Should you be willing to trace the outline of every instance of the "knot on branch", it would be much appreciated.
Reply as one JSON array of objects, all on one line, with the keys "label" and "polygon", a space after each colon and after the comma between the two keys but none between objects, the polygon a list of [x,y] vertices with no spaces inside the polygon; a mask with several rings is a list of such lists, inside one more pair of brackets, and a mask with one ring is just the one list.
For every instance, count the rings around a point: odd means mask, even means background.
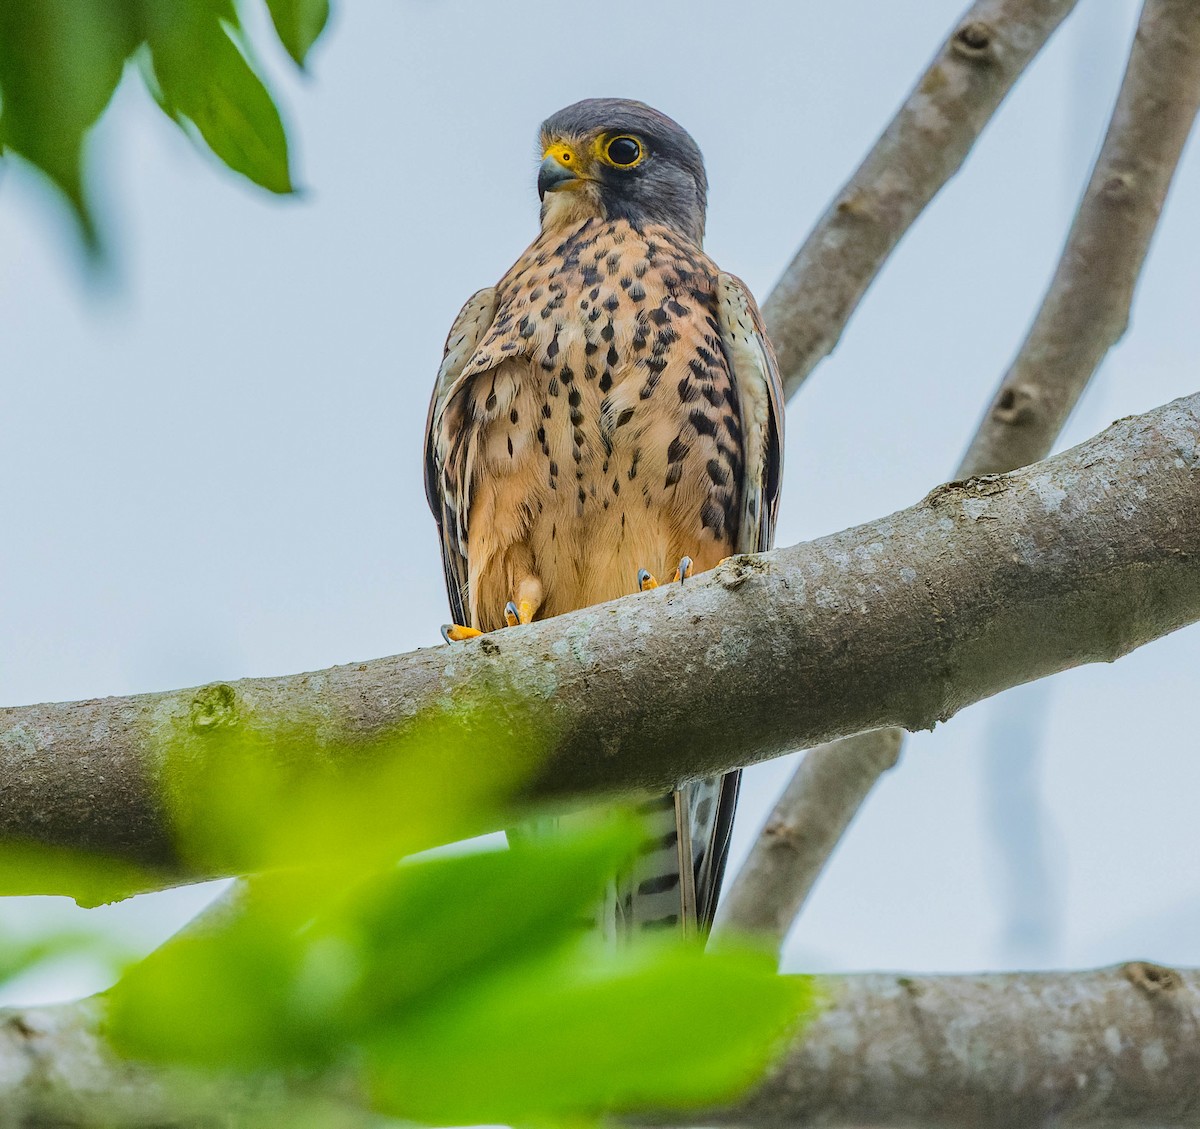
[{"label": "knot on branch", "polygon": [[198,733],[210,732],[235,725],[238,719],[236,692],[229,684],[219,683],[198,689],[190,704],[189,716],[191,729]]},{"label": "knot on branch", "polygon": [[36,1028],[29,1023],[25,1016],[19,1013],[15,1013],[6,1017],[5,1026],[16,1033],[23,1041],[36,1037],[39,1033]]},{"label": "knot on branch", "polygon": [[991,415],[997,422],[1010,426],[1020,426],[1030,422],[1037,416],[1038,400],[1035,390],[1023,385],[1013,385],[1002,388],[994,403]]},{"label": "knot on branch", "polygon": [[1123,973],[1133,986],[1151,998],[1161,997],[1180,989],[1182,985],[1182,979],[1178,972],[1172,969],[1149,962],[1136,961],[1126,963],[1122,969]]},{"label": "knot on branch", "polygon": [[881,220],[876,199],[869,193],[851,185],[837,201],[836,212],[839,218],[877,224]]},{"label": "knot on branch", "polygon": [[761,832],[761,837],[770,848],[798,854],[803,846],[805,838],[799,826],[791,819],[773,812]]},{"label": "knot on branch", "polygon": [[717,567],[717,580],[728,590],[734,590],[740,587],[755,575],[768,572],[771,566],[760,557],[746,554],[729,557]]},{"label": "knot on branch", "polygon": [[950,46],[953,52],[959,56],[976,62],[991,61],[995,57],[993,49],[994,34],[990,26],[981,21],[969,21],[961,26],[951,37]]},{"label": "knot on branch", "polygon": [[963,480],[949,482],[936,487],[925,496],[924,504],[931,507],[969,499],[988,497],[1003,493],[1009,488],[1010,481],[1006,475],[998,474],[975,475]]},{"label": "knot on branch", "polygon": [[1117,205],[1132,203],[1135,195],[1133,178],[1130,174],[1121,172],[1113,172],[1103,182],[1099,194],[1103,200],[1110,204]]}]

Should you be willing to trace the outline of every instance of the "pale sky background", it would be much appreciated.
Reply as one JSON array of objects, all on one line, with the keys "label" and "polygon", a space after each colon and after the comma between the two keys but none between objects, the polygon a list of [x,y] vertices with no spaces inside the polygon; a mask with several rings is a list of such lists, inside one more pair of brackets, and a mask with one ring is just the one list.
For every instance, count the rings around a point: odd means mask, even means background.
[{"label": "pale sky background", "polygon": [[[358,0],[342,4],[304,82],[274,44],[265,59],[291,125],[303,199],[278,202],[231,176],[193,148],[128,80],[95,135],[98,196],[116,250],[115,285],[102,291],[84,281],[59,207],[24,168],[0,178],[0,696],[4,705],[120,694],[314,669],[435,644],[447,614],[433,523],[423,500],[420,460],[426,401],[447,329],[464,298],[501,275],[536,232],[536,127],[547,114],[585,95],[638,96],[676,117],[701,143],[712,183],[707,250],[764,298],[798,244],[881,130],[963,7],[963,0],[847,1],[825,5],[713,2],[609,0],[599,18],[574,3]],[[1197,706],[1200,631],[1192,627],[1109,666],[1087,667],[967,710],[933,733],[916,735],[850,830],[789,941],[788,968],[953,970],[1087,966],[1137,957],[1200,965]],[[852,320],[843,343],[792,402],[779,544],[820,536],[912,504],[950,473],[1040,300],[1107,121],[1137,12],[1133,0],[1084,0],[990,126],[966,167],[907,237]],[[1200,386],[1200,146],[1189,147],[1139,290],[1130,332],[1071,422],[1063,446]],[[0,926],[19,933],[62,922],[86,923],[150,948],[213,894],[208,887],[169,892],[86,913],[62,899],[0,900]],[[783,760],[749,772],[734,847],[739,860],[790,769]],[[9,986],[4,1001],[57,998],[103,985],[93,969],[57,965]]]}]

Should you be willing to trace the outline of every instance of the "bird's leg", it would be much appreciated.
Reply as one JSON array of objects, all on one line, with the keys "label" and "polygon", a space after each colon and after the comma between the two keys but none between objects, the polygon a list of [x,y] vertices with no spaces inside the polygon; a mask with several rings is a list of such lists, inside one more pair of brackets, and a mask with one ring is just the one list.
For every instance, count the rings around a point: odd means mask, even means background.
[{"label": "bird's leg", "polygon": [[685,555],[681,559],[677,567],[675,575],[675,580],[681,584],[693,575],[693,562],[691,557]]},{"label": "bird's leg", "polygon": [[480,636],[483,632],[475,628],[452,623],[441,626],[441,634],[447,643],[459,642]]},{"label": "bird's leg", "polygon": [[531,623],[543,600],[544,593],[542,582],[538,576],[530,574],[523,577],[515,586],[515,598],[506,604],[504,611],[506,626]]}]

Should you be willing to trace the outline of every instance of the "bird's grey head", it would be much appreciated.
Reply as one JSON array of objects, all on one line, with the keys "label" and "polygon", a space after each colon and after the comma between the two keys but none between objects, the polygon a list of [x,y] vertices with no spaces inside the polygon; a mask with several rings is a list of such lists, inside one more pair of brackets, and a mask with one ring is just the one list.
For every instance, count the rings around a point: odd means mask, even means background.
[{"label": "bird's grey head", "polygon": [[701,151],[689,134],[669,117],[643,103],[624,99],[599,98],[582,100],[552,115],[541,126],[540,139],[543,158],[538,179],[544,230],[591,217],[626,220],[638,226],[660,222],[700,244],[704,234],[707,182]]}]

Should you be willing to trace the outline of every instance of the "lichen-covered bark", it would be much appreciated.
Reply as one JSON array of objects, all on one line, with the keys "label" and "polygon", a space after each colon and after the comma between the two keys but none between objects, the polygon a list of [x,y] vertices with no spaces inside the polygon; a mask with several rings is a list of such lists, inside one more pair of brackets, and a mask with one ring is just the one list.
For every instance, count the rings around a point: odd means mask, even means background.
[{"label": "lichen-covered bark", "polygon": [[[889,725],[922,729],[997,691],[1086,662],[1109,660],[1200,617],[1200,393],[1119,423],[1086,444],[1015,474],[944,485],[907,510],[811,543],[730,561],[700,578],[471,641],[305,674],[121,698],[0,710],[0,836],[113,851],[159,864],[177,863],[158,798],[176,770],[163,751],[192,762],[210,756],[213,736],[234,727],[266,734],[284,726],[283,755],[322,764],[346,752],[347,741],[410,732],[435,710],[448,720],[451,736],[493,759],[542,739],[550,749],[533,793],[566,796],[668,786],[848,734]],[[396,819],[404,819],[406,796],[397,794]]]},{"label": "lichen-covered bark", "polygon": [[869,154],[837,196],[791,262],[763,306],[768,331],[777,351],[787,393],[792,395],[817,364],[833,350],[860,299],[903,235],[946,182],[958,171],[981,132],[1021,74],[1072,8],[1077,0],[978,0],[961,19]]}]

